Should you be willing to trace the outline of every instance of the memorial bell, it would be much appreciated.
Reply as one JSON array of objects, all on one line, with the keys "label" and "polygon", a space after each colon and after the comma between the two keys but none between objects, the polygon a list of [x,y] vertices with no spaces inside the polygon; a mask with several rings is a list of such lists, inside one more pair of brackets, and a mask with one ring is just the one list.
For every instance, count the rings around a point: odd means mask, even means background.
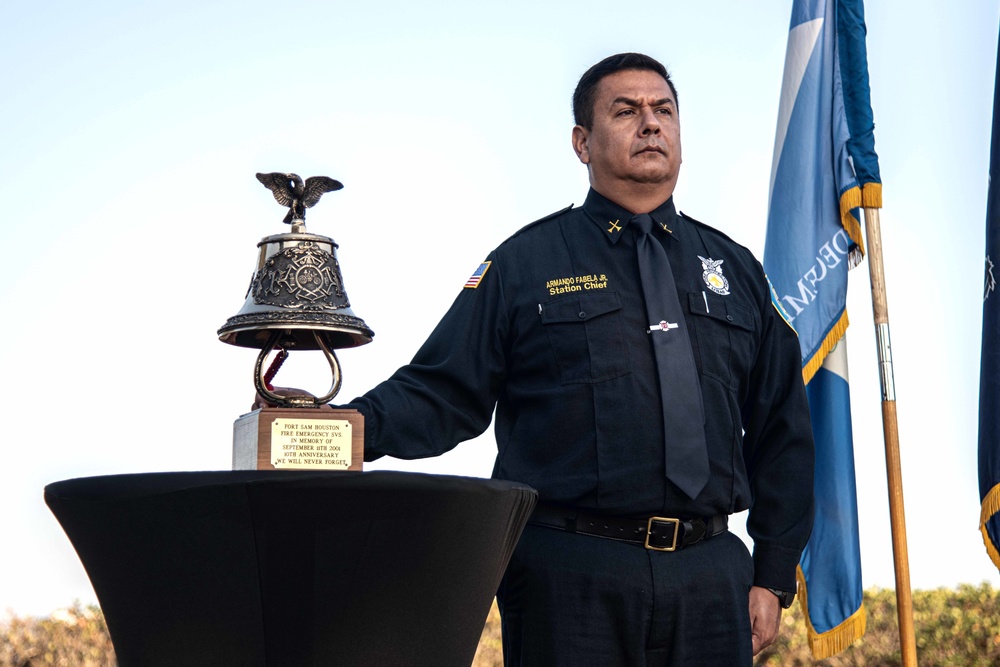
[{"label": "memorial bell", "polygon": [[[305,211],[316,204],[324,193],[341,189],[343,185],[332,178],[316,176],[303,180],[294,173],[257,173],[256,178],[271,191],[278,203],[290,209],[282,222],[291,225],[291,232],[264,237],[259,243],[255,271],[246,295],[243,307],[218,330],[219,340],[233,345],[261,350],[255,368],[255,384],[258,392],[274,403],[288,407],[310,407],[328,403],[340,389],[341,373],[334,349],[354,347],[371,342],[374,332],[351,310],[336,254],[337,244],[329,237],[308,233],[305,224]],[[263,365],[269,354],[277,349],[283,354],[297,350],[321,350],[326,357],[334,374],[330,393],[320,397],[284,397],[272,392],[267,372],[272,376],[277,367],[265,372]]]}]

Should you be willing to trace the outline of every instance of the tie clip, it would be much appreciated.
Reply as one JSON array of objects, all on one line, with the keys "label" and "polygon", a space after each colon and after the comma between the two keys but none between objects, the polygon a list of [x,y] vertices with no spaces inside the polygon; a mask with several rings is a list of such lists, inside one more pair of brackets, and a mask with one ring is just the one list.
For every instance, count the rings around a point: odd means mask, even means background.
[{"label": "tie clip", "polygon": [[651,325],[649,327],[649,332],[660,331],[667,331],[670,329],[674,329],[678,328],[678,323],[669,323],[665,321],[662,321],[657,324]]}]

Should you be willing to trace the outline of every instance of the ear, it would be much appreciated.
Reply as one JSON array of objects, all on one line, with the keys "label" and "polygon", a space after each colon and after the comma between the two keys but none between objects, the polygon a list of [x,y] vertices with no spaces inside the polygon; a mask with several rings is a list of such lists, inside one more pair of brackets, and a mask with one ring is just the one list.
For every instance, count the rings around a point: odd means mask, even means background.
[{"label": "ear", "polygon": [[590,158],[588,145],[589,135],[589,131],[581,125],[575,125],[572,131],[572,143],[579,160],[584,164],[590,164]]}]

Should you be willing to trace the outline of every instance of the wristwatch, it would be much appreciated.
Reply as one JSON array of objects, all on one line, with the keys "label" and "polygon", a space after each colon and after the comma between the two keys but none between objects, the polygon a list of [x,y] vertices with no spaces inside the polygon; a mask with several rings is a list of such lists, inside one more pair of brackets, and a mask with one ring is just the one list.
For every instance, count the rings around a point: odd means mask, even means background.
[{"label": "wristwatch", "polygon": [[766,588],[778,598],[780,605],[783,609],[788,609],[791,605],[795,597],[795,592],[784,591],[772,588]]}]

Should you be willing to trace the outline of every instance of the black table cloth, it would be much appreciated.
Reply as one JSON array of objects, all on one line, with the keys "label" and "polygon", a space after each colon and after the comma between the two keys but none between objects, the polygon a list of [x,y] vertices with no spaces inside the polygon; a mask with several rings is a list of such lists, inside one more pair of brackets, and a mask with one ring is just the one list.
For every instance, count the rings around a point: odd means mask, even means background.
[{"label": "black table cloth", "polygon": [[537,496],[528,486],[491,480],[394,472],[227,471],[135,474],[65,480],[45,487],[45,500],[69,536],[89,576],[103,610],[120,665],[470,665],[494,594]]}]

